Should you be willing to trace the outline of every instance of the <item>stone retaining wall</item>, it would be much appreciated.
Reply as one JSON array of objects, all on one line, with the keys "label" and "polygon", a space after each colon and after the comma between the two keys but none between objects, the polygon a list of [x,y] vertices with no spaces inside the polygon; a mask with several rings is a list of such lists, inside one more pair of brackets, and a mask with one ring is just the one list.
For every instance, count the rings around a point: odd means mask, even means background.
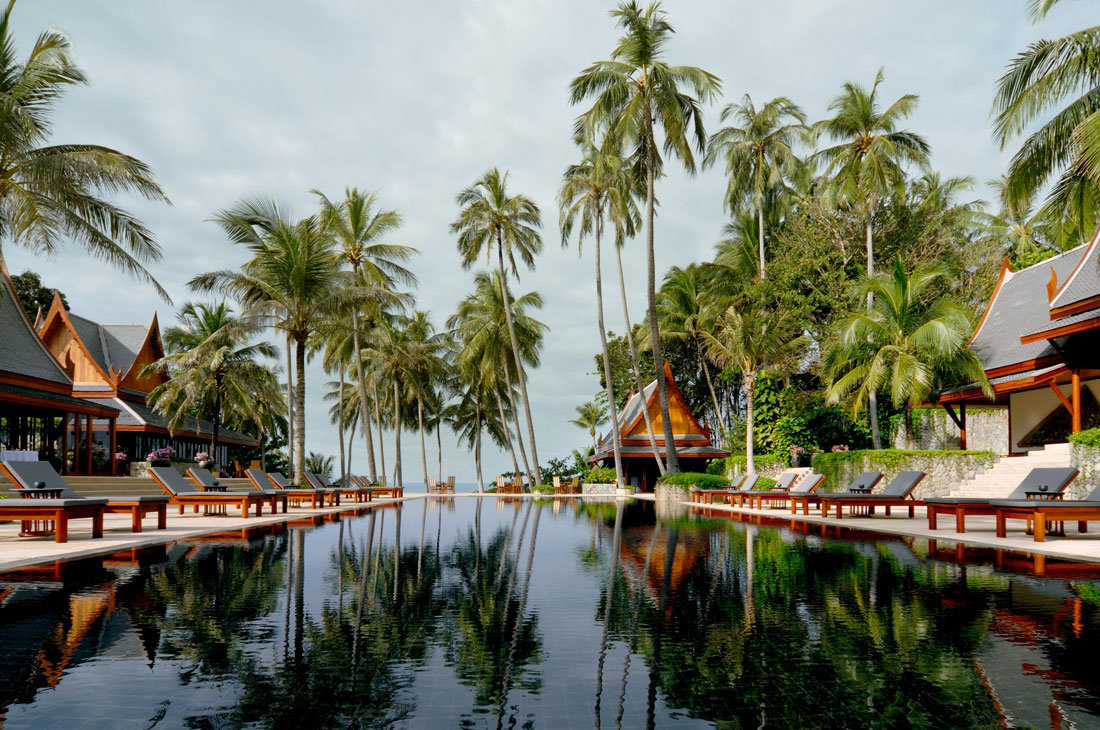
[{"label": "stone retaining wall", "polygon": [[586,483],[582,485],[581,495],[601,495],[614,496],[616,493],[617,485],[613,483]]},{"label": "stone retaining wall", "polygon": [[[944,410],[919,409],[913,412],[910,418],[911,425],[907,434],[903,421],[899,420],[891,439],[892,448],[907,450],[939,450],[960,448],[959,429]],[[967,409],[967,450],[990,450],[997,454],[1004,454],[1009,447],[1008,408]]]},{"label": "stone retaining wall", "polygon": [[1083,499],[1100,481],[1100,448],[1071,443],[1071,464],[1079,469],[1080,473],[1075,481],[1066,489],[1069,499]]},{"label": "stone retaining wall", "polygon": [[[867,452],[860,458],[841,461],[835,475],[829,474],[825,484],[819,490],[824,491],[837,491],[847,485],[860,473],[866,471],[881,471],[884,476],[876,490],[880,490],[902,471],[925,471],[927,475],[913,493],[913,498],[920,499],[943,496],[977,474],[991,468],[998,458],[989,454],[946,453],[934,455],[893,451]],[[821,471],[815,466],[814,471]]]}]

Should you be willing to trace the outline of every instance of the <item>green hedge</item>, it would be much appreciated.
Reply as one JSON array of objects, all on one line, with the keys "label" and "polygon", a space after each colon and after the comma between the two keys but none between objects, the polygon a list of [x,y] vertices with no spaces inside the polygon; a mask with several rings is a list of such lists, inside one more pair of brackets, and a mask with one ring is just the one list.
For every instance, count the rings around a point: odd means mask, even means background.
[{"label": "green hedge", "polygon": [[701,489],[719,489],[728,486],[728,480],[723,476],[692,472],[683,472],[674,474],[667,474],[658,478],[657,483],[686,487],[697,487]]},{"label": "green hedge", "polygon": [[615,483],[616,479],[616,474],[615,469],[611,468],[597,467],[593,467],[588,473],[585,478],[585,483]]},{"label": "green hedge", "polygon": [[[754,465],[757,470],[773,467],[785,467],[789,466],[789,457],[785,454],[774,454],[762,453],[754,455]],[[725,459],[725,469],[722,474],[729,473],[736,465],[743,474],[747,468],[747,456],[744,454],[736,454],[730,456]]]},{"label": "green hedge", "polygon": [[822,453],[815,455],[812,461],[812,470],[825,476],[827,484],[838,485],[840,471],[844,464],[852,462],[862,463],[865,458],[870,466],[882,471],[897,470],[904,466],[910,466],[913,459],[926,458],[976,456],[994,459],[995,455],[992,451],[972,450],[932,450],[869,449],[843,452]]},{"label": "green hedge", "polygon": [[1070,435],[1069,439],[1071,443],[1082,446],[1089,447],[1100,448],[1100,428],[1092,428]]},{"label": "green hedge", "polygon": [[533,487],[531,489],[532,492],[543,493],[553,493],[554,489],[553,485],[540,484]]}]

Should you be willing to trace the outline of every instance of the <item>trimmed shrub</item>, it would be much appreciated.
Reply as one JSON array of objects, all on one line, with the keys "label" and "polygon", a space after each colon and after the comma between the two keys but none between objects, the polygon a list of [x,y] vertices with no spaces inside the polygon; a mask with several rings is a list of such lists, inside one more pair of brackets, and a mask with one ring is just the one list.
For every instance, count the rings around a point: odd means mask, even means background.
[{"label": "trimmed shrub", "polygon": [[771,490],[776,485],[776,481],[777,480],[765,477],[760,477],[754,490],[763,491]]},{"label": "trimmed shrub", "polygon": [[544,493],[553,493],[554,489],[553,485],[539,484],[531,488],[531,492]]},{"label": "trimmed shrub", "polygon": [[992,451],[966,450],[933,450],[868,449],[815,454],[812,461],[812,470],[825,476],[825,484],[836,489],[839,485],[839,476],[845,464],[850,463],[863,464],[865,458],[868,465],[881,472],[895,472],[906,467],[912,468],[912,461],[924,458],[937,458],[982,457],[994,461],[996,457]]},{"label": "trimmed shrub", "polygon": [[[788,455],[784,454],[773,454],[763,453],[754,455],[754,464],[757,470],[765,469],[774,466],[785,467],[789,466],[790,461]],[[736,454],[728,457],[724,460],[724,465],[727,470],[732,470],[736,466],[741,474],[747,470],[747,456],[744,454]]]},{"label": "trimmed shrub", "polygon": [[657,483],[685,487],[697,487],[701,489],[720,489],[728,485],[727,479],[723,476],[692,472],[683,472],[674,474],[668,474],[658,478]]},{"label": "trimmed shrub", "polygon": [[602,467],[593,467],[588,473],[585,478],[585,483],[614,483],[616,480],[616,474],[615,469]]},{"label": "trimmed shrub", "polygon": [[1096,448],[1100,448],[1100,428],[1091,428],[1093,429],[1083,430],[1078,433],[1070,435],[1069,439],[1071,443],[1081,446]]},{"label": "trimmed shrub", "polygon": [[706,471],[707,475],[713,475],[724,476],[726,472],[726,460],[723,458],[719,458],[711,461],[708,465]]}]

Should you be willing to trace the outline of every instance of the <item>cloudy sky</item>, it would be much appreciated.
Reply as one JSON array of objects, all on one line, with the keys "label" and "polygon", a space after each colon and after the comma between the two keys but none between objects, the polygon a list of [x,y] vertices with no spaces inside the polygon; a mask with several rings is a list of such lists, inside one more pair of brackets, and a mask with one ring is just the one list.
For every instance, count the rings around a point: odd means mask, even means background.
[{"label": "cloudy sky", "polygon": [[[48,261],[15,249],[4,251],[13,274],[30,267],[66,293],[75,312],[105,322],[146,322],[156,310],[165,326],[173,321],[175,308],[191,297],[184,282],[201,271],[238,265],[245,259],[208,220],[212,212],[250,194],[275,196],[303,215],[312,213],[311,187],[337,197],[348,184],[378,191],[385,206],[401,210],[407,222],[395,241],[417,247],[418,303],[441,324],[470,286],[473,272],[463,272],[447,225],[456,217],[455,193],[494,165],[510,171],[511,190],[532,196],[544,210],[545,248],[534,271],[522,274],[521,290],[539,290],[547,303],[541,317],[550,327],[541,368],[529,376],[541,460],[564,455],[587,441],[587,433],[567,423],[575,406],[598,390],[592,357],[597,350],[591,258],[559,246],[555,197],[562,169],[576,159],[569,132],[578,110],[567,103],[567,82],[589,63],[608,55],[617,37],[605,3],[586,0],[495,0],[374,2],[366,0],[187,0],[22,0],[15,9],[15,35],[23,53],[46,26],[67,31],[91,85],[74,91],[62,105],[55,127],[55,141],[108,144],[151,164],[173,203],[172,207],[125,201],[157,234],[165,255],[151,270],[173,296],[173,304],[74,249]],[[708,131],[716,125],[721,106],[748,93],[757,101],[789,95],[817,120],[844,80],[870,84],[878,67],[886,67],[885,97],[919,93],[920,106],[909,127],[929,138],[938,170],[983,181],[1001,174],[1007,157],[990,139],[989,111],[994,84],[1009,59],[1029,42],[1092,24],[1090,3],[1066,3],[1038,28],[1026,19],[1023,0],[928,0],[920,3],[874,0],[777,0],[773,2],[670,0],[665,4],[678,35],[669,48],[669,61],[700,66],[722,77],[724,99],[708,108]],[[662,206],[656,232],[658,270],[708,258],[724,223],[721,174],[715,170],[691,178],[675,170],[658,185]],[[317,397],[325,378],[315,365],[308,370],[307,449],[335,455],[338,441]],[[644,312],[644,258],[637,242],[625,253],[633,320]],[[473,458],[445,437],[444,470],[465,481],[473,478]],[[403,440],[409,481],[420,473],[416,440]],[[488,452],[486,476],[512,469],[506,453]],[[612,308],[608,326],[621,332],[621,316]]]}]

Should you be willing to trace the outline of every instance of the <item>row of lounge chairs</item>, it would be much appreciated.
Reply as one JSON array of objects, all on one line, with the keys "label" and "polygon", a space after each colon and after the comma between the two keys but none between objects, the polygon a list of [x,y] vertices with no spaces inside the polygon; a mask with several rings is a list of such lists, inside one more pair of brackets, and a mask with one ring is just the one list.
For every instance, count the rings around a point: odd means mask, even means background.
[{"label": "row of lounge chairs", "polygon": [[818,493],[814,490],[825,480],[821,474],[808,473],[794,486],[798,474],[790,472],[780,475],[775,486],[769,491],[754,491],[758,481],[755,475],[739,478],[725,490],[694,490],[690,501],[711,504],[719,500],[735,506],[754,508],[790,506],[791,514],[797,514],[799,507],[808,515],[810,506],[820,506],[822,516],[842,518],[846,506],[852,514],[873,515],[880,506],[888,517],[893,508],[906,508],[911,519],[917,506],[926,506],[929,530],[937,530],[940,515],[954,516],[956,533],[965,533],[967,516],[994,516],[998,538],[1007,536],[1007,520],[1024,520],[1037,542],[1045,541],[1050,524],[1077,520],[1079,532],[1087,532],[1087,521],[1100,521],[1100,484],[1082,500],[1062,500],[1058,498],[1080,473],[1076,468],[1037,468],[1031,470],[1007,499],[956,498],[941,497],[918,500],[912,498],[913,492],[927,474],[919,471],[902,471],[880,492],[873,491],[884,476],[879,472],[863,472],[846,489],[835,493]]},{"label": "row of lounge chairs", "polygon": [[75,519],[92,519],[92,538],[102,537],[104,513],[126,513],[132,516],[131,531],[140,534],[146,516],[156,515],[158,529],[166,529],[167,507],[177,506],[181,515],[190,506],[196,514],[201,506],[206,513],[224,514],[229,507],[239,508],[245,518],[252,512],[261,517],[265,505],[275,514],[281,505],[284,514],[289,504],[314,508],[340,505],[342,497],[359,503],[370,502],[375,497],[403,498],[403,488],[371,485],[365,479],[353,477],[350,485],[327,486],[312,472],[303,472],[308,485],[303,488],[294,487],[282,474],[252,468],[244,472],[253,489],[242,491],[227,491],[207,469],[189,468],[186,479],[180,472],[168,467],[152,467],[148,473],[163,491],[164,495],[129,495],[85,497],[76,494],[50,463],[38,461],[0,462],[0,468],[16,488],[17,498],[0,499],[0,518],[24,522],[22,534],[53,534],[57,543],[68,542],[68,521]]}]

